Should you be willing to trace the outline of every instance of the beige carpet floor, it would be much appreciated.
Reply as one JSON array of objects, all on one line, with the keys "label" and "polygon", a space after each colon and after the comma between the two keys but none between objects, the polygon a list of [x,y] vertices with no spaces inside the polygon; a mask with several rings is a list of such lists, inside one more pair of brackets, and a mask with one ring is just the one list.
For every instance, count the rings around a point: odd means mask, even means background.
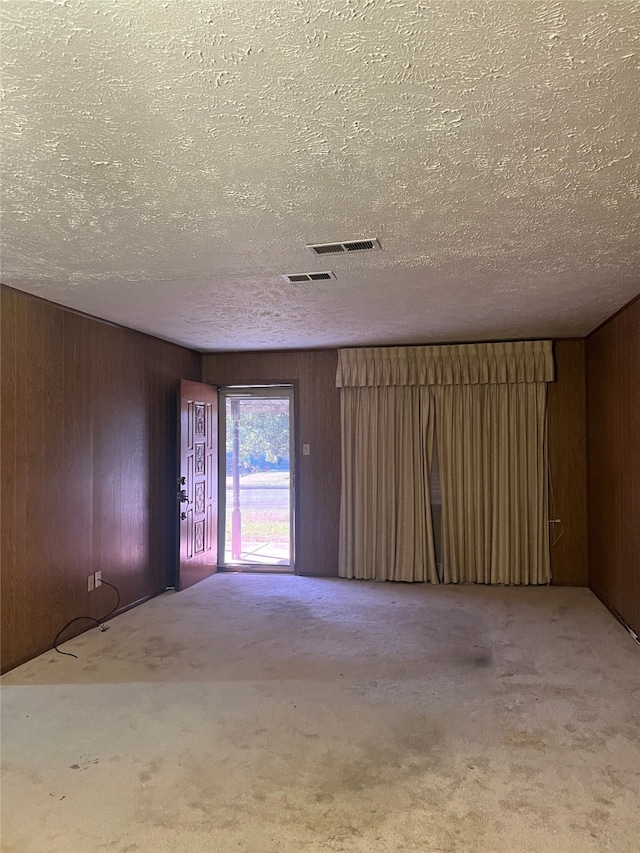
[{"label": "beige carpet floor", "polygon": [[638,853],[640,849],[640,649],[587,589],[434,587],[293,577],[225,574],[179,594],[168,593],[111,621],[106,634],[93,630],[65,644],[79,660],[48,653],[2,678],[2,850],[8,853],[175,853],[314,853],[318,851],[472,853]]}]

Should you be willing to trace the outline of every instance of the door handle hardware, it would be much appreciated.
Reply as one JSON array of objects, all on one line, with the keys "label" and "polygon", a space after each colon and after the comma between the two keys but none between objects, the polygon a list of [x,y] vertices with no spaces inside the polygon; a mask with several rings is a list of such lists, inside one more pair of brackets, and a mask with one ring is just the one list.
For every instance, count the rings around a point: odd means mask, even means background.
[{"label": "door handle hardware", "polygon": [[180,515],[180,520],[183,521],[187,519],[187,515],[185,512],[181,512]]},{"label": "door handle hardware", "polygon": [[189,499],[188,497],[185,489],[183,489],[179,491],[178,495],[178,499],[181,503],[185,502],[189,503]]}]

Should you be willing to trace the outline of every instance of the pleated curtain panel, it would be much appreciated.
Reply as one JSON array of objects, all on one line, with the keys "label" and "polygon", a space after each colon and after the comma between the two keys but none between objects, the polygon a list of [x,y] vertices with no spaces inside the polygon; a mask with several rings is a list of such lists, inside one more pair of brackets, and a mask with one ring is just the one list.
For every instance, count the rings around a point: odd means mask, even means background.
[{"label": "pleated curtain panel", "polygon": [[[340,528],[339,575],[348,578],[444,583],[543,584],[550,582],[548,507],[547,383],[554,380],[552,341],[539,341],[449,346],[340,349],[336,384],[341,390],[342,446],[342,483]],[[430,482],[434,450],[437,449],[442,495],[442,566],[437,566]]]}]

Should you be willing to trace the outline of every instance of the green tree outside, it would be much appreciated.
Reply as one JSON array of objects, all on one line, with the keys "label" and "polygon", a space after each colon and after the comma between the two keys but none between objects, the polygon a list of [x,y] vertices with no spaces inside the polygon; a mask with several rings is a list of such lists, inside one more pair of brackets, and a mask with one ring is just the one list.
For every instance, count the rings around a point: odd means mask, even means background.
[{"label": "green tree outside", "polygon": [[241,411],[239,421],[239,460],[241,472],[247,473],[263,470],[265,463],[286,470],[289,466],[289,416],[285,413],[254,413]]}]

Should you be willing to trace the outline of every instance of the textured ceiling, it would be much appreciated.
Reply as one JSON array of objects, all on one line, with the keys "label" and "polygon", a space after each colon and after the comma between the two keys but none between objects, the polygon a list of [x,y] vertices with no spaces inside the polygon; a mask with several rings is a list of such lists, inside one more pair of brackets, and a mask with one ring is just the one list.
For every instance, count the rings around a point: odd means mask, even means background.
[{"label": "textured ceiling", "polygon": [[[94,0],[4,0],[1,5],[4,72],[3,282],[77,309],[204,350],[253,349],[584,335],[640,291],[640,3],[626,2],[327,0]],[[303,244],[377,236],[384,251],[340,257],[314,257]],[[280,274],[331,269],[337,281],[291,285]]]}]

